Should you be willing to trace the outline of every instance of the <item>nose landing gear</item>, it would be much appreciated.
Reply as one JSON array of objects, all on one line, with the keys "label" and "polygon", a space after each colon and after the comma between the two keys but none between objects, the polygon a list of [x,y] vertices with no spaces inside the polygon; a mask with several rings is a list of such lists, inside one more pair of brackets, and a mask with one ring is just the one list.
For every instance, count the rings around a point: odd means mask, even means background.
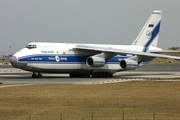
[{"label": "nose landing gear", "polygon": [[42,74],[38,73],[38,75],[34,72],[33,71],[32,78],[42,78]]}]

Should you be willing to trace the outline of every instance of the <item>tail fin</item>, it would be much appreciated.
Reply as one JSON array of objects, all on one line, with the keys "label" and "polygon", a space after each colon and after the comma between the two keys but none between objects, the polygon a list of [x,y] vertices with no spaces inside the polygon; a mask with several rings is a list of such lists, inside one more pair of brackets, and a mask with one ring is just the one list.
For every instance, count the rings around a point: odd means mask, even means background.
[{"label": "tail fin", "polygon": [[144,26],[134,42],[133,41],[133,45],[144,46],[143,52],[146,52],[148,50],[149,46],[157,46],[158,42],[159,33],[161,21],[161,17],[162,11],[160,10],[157,10],[153,11],[153,12]]}]

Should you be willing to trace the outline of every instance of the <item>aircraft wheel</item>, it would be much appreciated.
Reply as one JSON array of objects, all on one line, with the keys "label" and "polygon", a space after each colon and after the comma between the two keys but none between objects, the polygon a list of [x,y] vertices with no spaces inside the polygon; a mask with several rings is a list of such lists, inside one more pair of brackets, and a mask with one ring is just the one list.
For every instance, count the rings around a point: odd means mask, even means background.
[{"label": "aircraft wheel", "polygon": [[98,78],[99,77],[99,73],[97,72],[95,77]]},{"label": "aircraft wheel", "polygon": [[109,78],[108,77],[108,72],[106,72],[105,75],[105,77]]},{"label": "aircraft wheel", "polygon": [[92,76],[93,79],[95,77],[93,73]]},{"label": "aircraft wheel", "polygon": [[97,73],[95,73],[97,72],[93,73],[92,77],[95,78],[97,77]]},{"label": "aircraft wheel", "polygon": [[75,76],[73,74],[69,74],[69,78],[70,76],[71,78]]},{"label": "aircraft wheel", "polygon": [[39,78],[42,78],[42,75],[40,73],[36,76]]},{"label": "aircraft wheel", "polygon": [[111,78],[112,77],[112,73],[108,73],[108,77]]},{"label": "aircraft wheel", "polygon": [[97,72],[93,73],[92,77],[95,78],[96,78],[96,74],[98,73],[95,73]]},{"label": "aircraft wheel", "polygon": [[36,74],[32,74],[32,78],[36,78],[38,76]]},{"label": "aircraft wheel", "polygon": [[74,78],[80,77],[76,74],[69,74],[69,77]]},{"label": "aircraft wheel", "polygon": [[102,73],[100,71],[97,75],[98,78],[101,78],[102,77]]},{"label": "aircraft wheel", "polygon": [[106,77],[106,73],[104,71],[102,74],[103,79],[104,78]]}]

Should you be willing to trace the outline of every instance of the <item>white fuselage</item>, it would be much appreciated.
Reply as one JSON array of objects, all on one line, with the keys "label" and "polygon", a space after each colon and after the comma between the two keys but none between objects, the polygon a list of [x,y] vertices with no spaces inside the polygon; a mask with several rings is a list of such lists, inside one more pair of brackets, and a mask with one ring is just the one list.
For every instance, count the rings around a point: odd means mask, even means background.
[{"label": "white fuselage", "polygon": [[[92,56],[101,53],[101,52],[88,51],[88,52],[84,50],[77,50],[75,49],[77,45],[78,44],[62,43],[51,43],[33,42],[35,43],[30,43],[28,44],[30,47],[23,48],[23,49],[19,51],[14,55],[17,59],[17,62],[27,63],[26,67],[21,67],[21,69],[34,72],[45,73],[84,73],[93,71],[107,71],[113,73],[117,72],[122,70],[121,65],[120,67],[119,63],[122,59],[126,59],[134,56],[130,55],[125,56],[117,55],[107,60],[106,61],[105,65],[101,67],[91,67],[86,64],[86,59],[90,56]],[[134,51],[141,52],[143,48],[143,46],[126,45],[109,45],[93,44],[89,44],[87,45],[91,45],[99,47],[106,47],[112,49],[132,50]],[[151,46],[150,48],[149,46],[149,51],[157,51],[162,49],[155,47]]]}]

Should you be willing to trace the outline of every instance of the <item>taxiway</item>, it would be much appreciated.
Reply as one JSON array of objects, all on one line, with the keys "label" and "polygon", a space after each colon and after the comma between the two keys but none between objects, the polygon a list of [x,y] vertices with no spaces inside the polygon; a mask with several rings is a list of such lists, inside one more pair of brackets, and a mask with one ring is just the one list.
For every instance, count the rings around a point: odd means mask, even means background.
[{"label": "taxiway", "polygon": [[2,82],[4,84],[13,84],[11,83],[20,84],[90,84],[99,82],[103,81],[107,81],[122,80],[120,81],[127,80],[140,80],[156,78],[164,78],[171,79],[180,78],[180,64],[148,64],[146,65],[145,65],[136,70],[127,71],[119,72],[115,74],[114,74],[113,78],[69,78],[69,75],[67,74],[42,74],[43,76],[43,78],[31,78],[31,73],[25,72],[20,71],[9,66],[8,67],[4,66],[0,66],[1,70],[0,75],[0,82]]}]

